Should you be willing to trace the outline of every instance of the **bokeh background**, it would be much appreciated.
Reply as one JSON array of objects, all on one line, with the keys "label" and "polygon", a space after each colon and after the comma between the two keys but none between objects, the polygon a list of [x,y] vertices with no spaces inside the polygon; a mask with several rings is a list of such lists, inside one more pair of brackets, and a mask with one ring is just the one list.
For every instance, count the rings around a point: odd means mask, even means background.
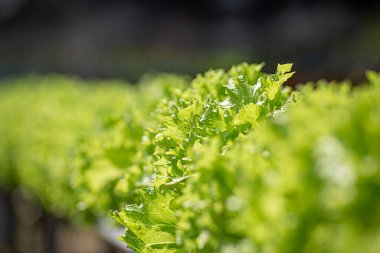
[{"label": "bokeh background", "polygon": [[273,69],[278,62],[294,62],[297,73],[292,82],[301,82],[323,78],[340,80],[346,77],[358,82],[364,78],[364,69],[380,69],[380,2],[365,0],[360,1],[326,0],[313,1],[291,0],[285,1],[263,0],[195,0],[189,1],[167,0],[103,0],[0,0],[0,78],[29,73],[62,73],[93,78],[124,78],[133,82],[146,72],[178,72],[192,75],[210,68],[226,67],[242,61],[255,62],[266,62],[268,71]]}]

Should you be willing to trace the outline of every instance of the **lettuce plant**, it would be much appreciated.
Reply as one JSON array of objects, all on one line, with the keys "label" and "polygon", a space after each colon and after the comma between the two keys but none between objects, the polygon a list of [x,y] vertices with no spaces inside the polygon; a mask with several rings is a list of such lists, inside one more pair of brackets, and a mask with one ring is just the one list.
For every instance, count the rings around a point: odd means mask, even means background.
[{"label": "lettuce plant", "polygon": [[134,204],[128,204],[124,210],[110,213],[114,218],[127,228],[123,239],[128,245],[138,252],[175,252],[185,251],[187,245],[183,244],[181,234],[176,232],[181,216],[177,215],[178,207],[183,205],[184,197],[183,193],[188,181],[199,176],[199,170],[189,155],[192,150],[199,149],[212,138],[216,138],[218,142],[218,150],[226,148],[238,137],[247,133],[263,119],[282,110],[293,99],[289,88],[282,88],[282,84],[294,74],[291,70],[291,64],[279,65],[275,74],[266,74],[261,71],[262,65],[250,65],[243,63],[225,72],[221,70],[211,70],[193,80],[190,86],[179,91],[175,89],[169,99],[164,99],[158,106],[155,117],[161,122],[157,128],[152,130],[147,137],[154,146],[154,153],[149,157],[143,159],[154,162],[149,185],[138,190],[139,200]]}]

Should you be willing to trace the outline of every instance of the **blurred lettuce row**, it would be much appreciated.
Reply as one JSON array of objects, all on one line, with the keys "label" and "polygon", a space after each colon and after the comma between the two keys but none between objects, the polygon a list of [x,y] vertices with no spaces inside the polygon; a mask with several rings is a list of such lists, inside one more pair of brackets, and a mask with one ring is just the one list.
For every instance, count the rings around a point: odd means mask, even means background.
[{"label": "blurred lettuce row", "polygon": [[[141,200],[135,204],[129,204],[122,211],[111,212],[111,216],[127,228],[122,239],[137,252],[220,252],[224,253],[241,252],[377,252],[380,247],[380,105],[380,76],[374,72],[367,72],[369,82],[357,88],[352,88],[349,82],[337,83],[320,82],[299,87],[297,92],[289,94],[280,107],[263,117],[258,117],[244,128],[235,123],[232,129],[239,132],[235,135],[224,135],[222,130],[201,136],[192,143],[176,141],[176,145],[162,147],[159,134],[155,155],[159,162],[155,164],[156,174],[149,187],[140,190]],[[188,114],[187,124],[203,119],[205,112],[195,114],[191,108],[192,114]],[[194,127],[183,127],[181,133],[185,139],[195,132]],[[185,110],[202,100],[198,96],[196,100],[185,99],[189,104],[179,111]],[[172,127],[182,126],[178,123],[164,126],[160,129],[163,136]],[[174,158],[181,157],[182,166],[173,163],[168,153]],[[215,129],[218,116],[207,122]],[[227,76],[223,86],[228,89],[231,78]],[[257,78],[254,82],[248,82],[251,88],[261,82]],[[170,117],[174,120],[181,114],[175,111]],[[178,150],[179,144],[188,145],[182,150]],[[219,94],[228,96],[228,90]],[[222,113],[230,112],[223,107]],[[244,117],[252,117],[252,112]],[[181,136],[177,130],[175,136]],[[241,106],[236,116],[242,111]],[[166,163],[161,163],[164,156]]]},{"label": "blurred lettuce row", "polygon": [[77,79],[60,76],[39,77],[31,76],[3,81],[0,88],[0,130],[1,134],[0,155],[0,181],[2,186],[9,188],[21,187],[23,191],[38,198],[45,208],[59,216],[75,214],[76,199],[74,198],[76,194],[70,183],[71,171],[69,163],[75,149],[78,136],[84,137],[97,132],[104,127],[104,123],[110,121],[115,117],[123,116],[125,105],[125,94],[129,88],[122,83],[114,82],[107,83],[95,82],[90,86],[85,82]]},{"label": "blurred lettuce row", "polygon": [[[26,194],[37,198],[46,209],[60,217],[67,216],[82,222],[84,218],[92,223],[96,217],[105,217],[108,210],[122,207],[116,200],[129,200],[125,196],[118,198],[114,197],[134,190],[121,179],[116,185],[115,178],[119,179],[126,173],[125,169],[133,162],[133,157],[138,157],[142,135],[143,125],[148,125],[150,116],[149,111],[165,93],[166,87],[186,82],[187,78],[173,75],[162,74],[154,76],[144,76],[136,88],[124,82],[114,81],[83,81],[78,79],[55,75],[44,77],[32,76],[7,80],[2,83],[0,89],[0,187],[8,189],[19,187]],[[136,169],[131,169],[131,178]],[[135,172],[140,175],[142,171]]]}]

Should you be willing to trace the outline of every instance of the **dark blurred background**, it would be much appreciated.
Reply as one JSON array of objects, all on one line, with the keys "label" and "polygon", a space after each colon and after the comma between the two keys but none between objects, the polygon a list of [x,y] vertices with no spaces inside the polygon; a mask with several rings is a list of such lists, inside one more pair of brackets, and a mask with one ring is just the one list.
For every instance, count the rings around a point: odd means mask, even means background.
[{"label": "dark blurred background", "polygon": [[17,74],[34,73],[66,73],[85,77],[108,78],[124,78],[133,81],[146,72],[166,71],[193,74],[210,68],[227,67],[240,61],[257,62],[267,62],[267,70],[271,71],[278,62],[294,62],[297,74],[293,82],[299,82],[323,78],[336,79],[350,78],[359,81],[364,78],[363,71],[367,69],[380,70],[380,2],[364,0],[360,1],[327,0],[311,1],[292,0],[286,1],[262,0],[194,0],[190,1],[166,0],[123,0],[0,0],[0,78]]}]

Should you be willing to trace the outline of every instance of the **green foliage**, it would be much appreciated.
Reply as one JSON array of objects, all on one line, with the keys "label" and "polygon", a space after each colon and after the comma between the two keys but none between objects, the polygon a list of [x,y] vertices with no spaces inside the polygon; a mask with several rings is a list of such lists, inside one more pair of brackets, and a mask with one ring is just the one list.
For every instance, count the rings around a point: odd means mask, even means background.
[{"label": "green foliage", "polygon": [[108,213],[126,229],[121,239],[138,253],[211,252],[231,253],[272,252],[286,253],[301,252],[377,252],[380,247],[379,227],[380,213],[380,75],[373,71],[367,72],[368,83],[354,89],[349,83],[329,83],[324,81],[300,86],[296,92],[282,85],[293,75],[290,64],[278,65],[275,75],[262,72],[263,65],[242,63],[227,70],[211,70],[190,81],[185,77],[166,75],[146,76],[134,87],[118,82],[94,83],[90,85],[80,80],[54,76],[44,78],[32,77],[7,81],[0,90],[0,184],[9,188],[20,187],[36,196],[46,209],[57,215],[94,222]]},{"label": "green foliage", "polygon": [[98,216],[105,213],[111,209],[118,209],[132,201],[136,201],[136,189],[146,185],[147,177],[151,172],[149,165],[152,160],[151,156],[153,152],[152,145],[147,138],[148,131],[156,126],[155,118],[151,113],[163,97],[168,97],[174,87],[179,88],[187,85],[187,78],[168,74],[162,74],[154,76],[144,76],[138,85],[122,93],[127,103],[123,107],[124,111],[114,118],[106,122],[103,127],[91,133],[90,137],[82,136],[76,145],[71,179],[78,199],[78,206],[90,216]]},{"label": "green foliage", "polygon": [[315,89],[311,86],[302,87],[297,95],[297,103],[289,105],[288,110],[258,124],[255,130],[246,135],[241,135],[233,141],[224,146],[219,138],[214,138],[195,147],[187,154],[197,175],[188,179],[179,196],[169,204],[177,216],[176,229],[176,239],[178,251],[193,252],[360,252],[377,252],[380,244],[378,234],[380,179],[379,169],[380,159],[380,107],[378,101],[380,97],[380,86],[375,84],[352,91],[349,84],[328,84],[320,81]]},{"label": "green foliage", "polygon": [[103,122],[111,120],[116,115],[123,113],[125,104],[125,93],[128,88],[117,82],[94,83],[91,87],[76,79],[59,76],[42,77],[32,77],[10,80],[1,86],[0,95],[0,119],[1,142],[0,157],[0,183],[9,187],[21,186],[27,192],[32,194],[39,199],[46,208],[60,216],[63,215],[74,214],[76,209],[75,191],[71,186],[70,178],[72,171],[69,164],[73,153],[74,145],[79,135],[86,136],[102,127]]},{"label": "green foliage", "polygon": [[[139,201],[134,205],[128,205],[126,209],[110,214],[117,220],[121,220],[123,225],[127,227],[127,231],[123,239],[130,247],[140,252],[178,252],[188,250],[187,245],[182,245],[183,237],[179,236],[175,229],[179,220],[178,212],[183,203],[191,199],[185,199],[183,193],[188,181],[198,176],[199,168],[189,154],[194,150],[199,149],[213,137],[218,140],[218,152],[209,156],[213,158],[218,157],[219,151],[241,134],[245,134],[263,118],[267,117],[282,109],[284,105],[292,100],[289,88],[279,88],[293,73],[289,73],[291,64],[279,65],[276,74],[270,75],[261,72],[262,65],[249,65],[244,63],[226,72],[219,70],[212,70],[197,78],[181,92],[177,92],[171,96],[172,100],[166,100],[158,106],[155,117],[161,120],[161,125],[149,136],[154,138],[150,141],[155,145],[155,151],[150,157],[143,159],[154,163],[149,187],[141,190]],[[159,231],[159,227],[166,227],[162,220],[155,220],[155,211],[140,211],[151,205],[151,203],[161,203],[160,215],[173,217],[173,223],[170,230]],[[151,243],[152,236],[146,236],[146,231],[150,231],[153,227],[158,237],[170,235],[171,240]],[[162,202],[157,200],[162,198],[171,200]],[[134,215],[137,209],[140,215]]]},{"label": "green foliage", "polygon": [[[111,215],[127,228],[123,240],[138,252],[357,252],[363,249],[367,252],[376,252],[379,247],[378,222],[380,215],[378,204],[380,189],[379,172],[380,108],[377,102],[380,97],[379,75],[369,71],[370,86],[352,90],[349,83],[333,83],[319,82],[316,89],[309,85],[301,87],[293,100],[283,100],[286,107],[278,108],[268,120],[261,120],[256,106],[247,107],[237,99],[233,105],[240,104],[240,111],[231,113],[230,122],[221,125],[224,131],[211,131],[195,135],[193,142],[186,141],[200,124],[191,124],[193,118],[200,119],[205,113],[198,98],[181,110],[174,110],[170,121],[166,118],[157,135],[160,139],[156,143],[160,152],[156,152],[156,168],[151,187],[141,191],[141,201]],[[254,121],[254,131],[240,128],[236,121],[238,117],[249,122]],[[212,117],[207,126],[215,127],[215,122],[225,117]],[[230,101],[228,89],[225,94],[218,89],[218,96]],[[230,129],[239,133],[234,135],[224,133]],[[147,231],[155,231],[156,237],[148,236]],[[164,136],[167,131],[169,138],[164,142],[160,132]],[[153,202],[158,206],[149,211]],[[230,106],[221,112],[231,112]],[[163,219],[155,219],[158,212]],[[155,241],[162,236],[165,240]],[[134,214],[139,209],[139,215]]]},{"label": "green foliage", "polygon": [[[48,210],[60,216],[70,215],[81,220],[83,215],[93,221],[98,216],[104,216],[108,210],[120,208],[129,200],[125,195],[134,187],[134,183],[143,172],[139,169],[129,168],[139,156],[141,156],[140,147],[144,126],[148,127],[150,114],[159,99],[165,95],[172,86],[186,85],[186,78],[167,74],[143,77],[138,86],[134,87],[122,82],[114,81],[101,82],[101,81],[84,82],[77,79],[60,76],[38,77],[33,76],[25,78],[7,80],[0,89],[0,132],[2,137],[0,144],[0,184],[9,188],[21,186],[25,191],[37,197]],[[128,174],[124,170],[128,167]]]},{"label": "green foliage", "polygon": [[[380,97],[380,84],[372,81],[369,87],[363,87],[352,91],[348,83],[336,85],[319,82],[315,90],[308,86],[301,88],[297,103],[290,106],[287,112],[260,125],[254,133],[247,137],[250,141],[242,144],[238,153],[255,148],[251,159],[244,157],[241,161],[253,166],[244,166],[239,177],[240,193],[244,189],[252,194],[237,195],[245,205],[239,212],[239,216],[233,220],[233,224],[244,224],[252,228],[250,242],[258,251],[287,252],[377,252],[380,246],[378,221],[380,217],[379,199],[380,187],[380,142],[380,107],[378,102]],[[254,161],[260,159],[260,171],[253,172],[256,166]],[[238,227],[237,231],[242,232],[247,231],[247,227]],[[232,151],[229,155],[236,156]]]}]

